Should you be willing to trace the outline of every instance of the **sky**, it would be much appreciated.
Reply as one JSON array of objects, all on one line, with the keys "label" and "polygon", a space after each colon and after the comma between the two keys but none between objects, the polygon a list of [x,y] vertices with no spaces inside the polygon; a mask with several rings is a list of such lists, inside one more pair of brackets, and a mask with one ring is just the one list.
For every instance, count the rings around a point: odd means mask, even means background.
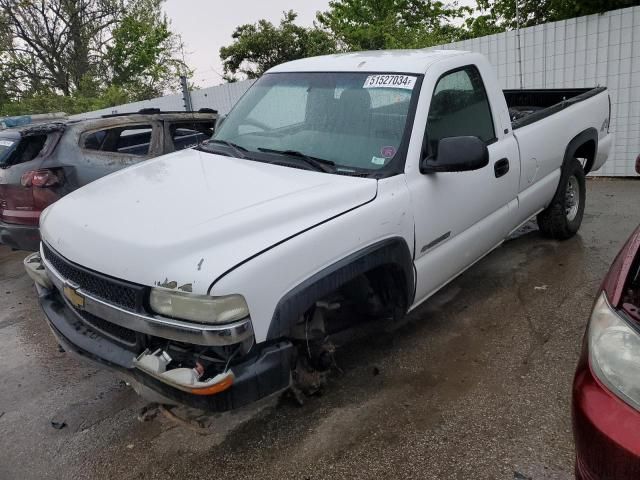
[{"label": "sky", "polygon": [[[312,26],[317,11],[324,11],[328,9],[329,0],[299,0],[295,2],[288,0],[166,0],[164,9],[171,22],[173,31],[181,36],[185,46],[185,61],[195,72],[192,80],[196,86],[203,88],[224,83],[222,78],[223,68],[219,56],[220,48],[232,42],[231,36],[236,27],[243,24],[254,23],[261,19],[266,19],[275,24],[279,23],[284,11],[292,9],[298,13],[297,24],[303,26]],[[458,4],[471,6],[475,5],[475,0],[459,0]]]},{"label": "sky", "polygon": [[263,18],[278,24],[284,11],[292,9],[299,14],[296,23],[305,26],[312,26],[317,11],[327,10],[329,0],[304,0],[295,2],[285,0],[167,0],[164,9],[171,22],[173,32],[180,34],[185,45],[185,58],[189,66],[195,70],[193,81],[198,87],[207,87],[222,83],[223,68],[219,56],[220,48],[231,43],[231,36],[236,27],[241,24],[254,23]]}]

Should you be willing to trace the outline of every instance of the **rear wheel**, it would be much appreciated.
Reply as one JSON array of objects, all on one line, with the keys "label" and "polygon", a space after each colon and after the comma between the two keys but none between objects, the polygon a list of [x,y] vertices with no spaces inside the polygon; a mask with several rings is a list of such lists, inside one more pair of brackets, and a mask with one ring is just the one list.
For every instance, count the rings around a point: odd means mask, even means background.
[{"label": "rear wheel", "polygon": [[561,185],[550,205],[538,215],[537,220],[541,233],[545,236],[560,240],[564,240],[570,238],[576,234],[580,227],[583,217],[586,197],[585,192],[585,174],[581,164],[577,159],[573,159],[561,177]]}]

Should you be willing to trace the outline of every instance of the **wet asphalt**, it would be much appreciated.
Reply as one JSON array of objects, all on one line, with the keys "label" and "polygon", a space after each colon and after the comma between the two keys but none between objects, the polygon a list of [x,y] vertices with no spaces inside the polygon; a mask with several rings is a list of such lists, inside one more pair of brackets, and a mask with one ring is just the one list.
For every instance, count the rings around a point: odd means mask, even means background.
[{"label": "wet asphalt", "polygon": [[0,479],[184,479],[251,479],[400,478],[433,479],[573,479],[573,451],[569,405],[572,376],[595,293],[615,254],[640,220],[640,180],[588,180],[588,203],[580,235],[564,243],[542,239],[532,224],[460,277],[414,312],[403,325],[356,340],[337,352],[337,361],[343,372],[334,374],[325,393],[298,407],[287,400],[271,399],[235,413],[214,417],[185,410],[176,412],[187,418],[198,418],[205,427],[197,430],[160,415],[147,422],[136,419],[145,402],[110,372],[93,367],[59,351],[37,305],[35,292],[20,263],[25,255],[0,246]]}]

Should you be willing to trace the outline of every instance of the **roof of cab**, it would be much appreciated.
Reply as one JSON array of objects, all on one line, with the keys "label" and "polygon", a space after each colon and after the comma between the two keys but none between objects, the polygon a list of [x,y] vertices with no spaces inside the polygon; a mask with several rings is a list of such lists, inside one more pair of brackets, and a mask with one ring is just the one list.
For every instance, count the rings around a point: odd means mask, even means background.
[{"label": "roof of cab", "polygon": [[284,63],[270,69],[267,73],[297,72],[388,72],[424,74],[429,66],[442,58],[470,53],[466,51],[450,50],[382,50],[378,51],[367,51],[312,57]]}]

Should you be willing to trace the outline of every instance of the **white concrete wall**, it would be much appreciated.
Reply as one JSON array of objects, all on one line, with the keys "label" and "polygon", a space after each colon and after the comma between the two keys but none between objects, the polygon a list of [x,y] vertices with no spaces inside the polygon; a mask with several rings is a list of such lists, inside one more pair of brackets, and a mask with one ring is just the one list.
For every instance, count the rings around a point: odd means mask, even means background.
[{"label": "white concrete wall", "polygon": [[[612,106],[611,130],[615,132],[616,138],[612,156],[604,167],[594,175],[619,176],[636,176],[634,166],[636,157],[640,154],[640,6],[612,11],[601,15],[593,15],[521,29],[522,77],[523,88],[559,88],[607,86],[610,91]],[[499,79],[506,90],[520,88],[520,81],[516,32],[513,31],[440,46],[433,48],[469,50],[485,54],[496,68]]]}]

